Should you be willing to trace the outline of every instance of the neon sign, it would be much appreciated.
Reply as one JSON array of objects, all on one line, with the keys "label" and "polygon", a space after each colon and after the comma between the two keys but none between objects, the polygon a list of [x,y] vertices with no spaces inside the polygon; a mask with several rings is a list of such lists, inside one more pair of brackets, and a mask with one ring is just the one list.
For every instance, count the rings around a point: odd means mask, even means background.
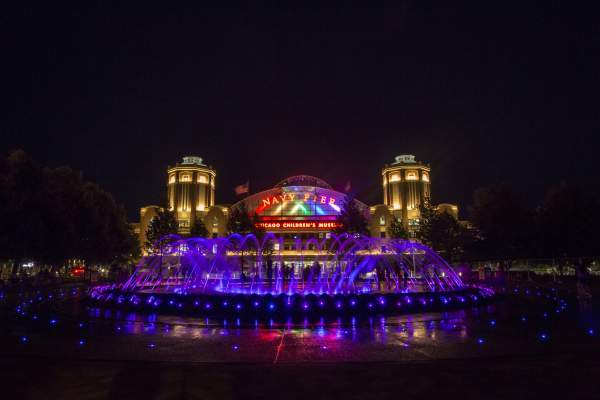
[{"label": "neon sign", "polygon": [[282,230],[295,229],[293,230],[302,229],[325,230],[329,230],[341,227],[340,223],[333,221],[287,221],[260,222],[255,224],[256,227],[268,230]]},{"label": "neon sign", "polygon": [[305,211],[304,203],[311,203],[315,205],[322,205],[332,207],[336,212],[340,212],[340,208],[336,203],[336,198],[328,195],[324,195],[307,192],[303,193],[284,192],[277,195],[265,197],[259,200],[259,204],[255,211],[256,213],[260,213],[269,208],[275,206],[281,206],[286,203],[290,202],[294,202],[296,206],[292,210],[292,214],[299,209]]}]

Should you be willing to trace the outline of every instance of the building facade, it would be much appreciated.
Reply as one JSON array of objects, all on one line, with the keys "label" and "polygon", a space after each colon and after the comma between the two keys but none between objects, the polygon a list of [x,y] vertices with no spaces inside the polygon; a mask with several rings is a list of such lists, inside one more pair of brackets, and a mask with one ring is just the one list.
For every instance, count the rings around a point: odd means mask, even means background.
[{"label": "building facade", "polygon": [[[197,157],[184,157],[182,162],[169,167],[167,171],[167,190],[168,208],[175,213],[180,234],[187,235],[196,221],[202,221],[211,237],[221,237],[227,235],[227,221],[232,210],[243,205],[260,228],[285,238],[284,246],[292,248],[294,239],[312,238],[327,238],[338,226],[338,217],[346,195],[336,190],[320,178],[304,175],[288,177],[270,189],[250,195],[232,205],[215,205],[215,185],[216,171]],[[412,236],[419,226],[420,204],[431,197],[431,169],[429,165],[416,160],[414,155],[401,155],[396,157],[394,162],[384,166],[381,172],[382,177],[383,203],[369,206],[358,200],[354,202],[368,220],[370,234],[375,237],[387,237],[393,220],[399,220]],[[139,232],[142,245],[146,243],[145,233],[151,220],[159,210],[159,206],[148,206],[141,209]],[[444,203],[439,206],[440,211],[448,212],[457,219],[459,210],[455,205]]]},{"label": "building facade", "polygon": [[168,178],[167,200],[169,209],[174,212],[178,223],[179,231],[182,234],[188,234],[196,220],[204,221],[206,215],[209,209],[215,205],[215,183],[216,173],[212,167],[205,165],[200,157],[184,157],[182,162],[169,167],[167,172]]},{"label": "building facade", "polygon": [[382,169],[383,201],[393,215],[401,221],[406,230],[412,231],[418,228],[420,215],[420,205],[431,197],[431,179],[430,174],[431,170],[429,165],[415,160],[415,156],[411,155],[400,155],[395,158],[395,162],[386,166]]}]

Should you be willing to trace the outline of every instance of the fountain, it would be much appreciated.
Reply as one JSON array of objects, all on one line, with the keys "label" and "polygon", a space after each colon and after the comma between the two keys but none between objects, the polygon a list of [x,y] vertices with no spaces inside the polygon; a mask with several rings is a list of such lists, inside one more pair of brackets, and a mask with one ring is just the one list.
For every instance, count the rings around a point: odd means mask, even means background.
[{"label": "fountain", "polygon": [[176,312],[193,312],[208,315],[234,315],[242,313],[263,314],[305,314],[316,310],[322,314],[355,312],[378,313],[398,313],[450,307],[462,307],[491,298],[494,294],[490,289],[466,286],[444,259],[426,245],[413,241],[376,238],[346,234],[337,235],[331,234],[324,238],[296,239],[286,245],[282,237],[269,233],[260,238],[252,234],[244,235],[235,234],[221,238],[184,238],[174,235],[163,238],[160,252],[143,258],[130,278],[122,285],[96,286],[89,291],[92,302],[135,308],[164,309]]}]

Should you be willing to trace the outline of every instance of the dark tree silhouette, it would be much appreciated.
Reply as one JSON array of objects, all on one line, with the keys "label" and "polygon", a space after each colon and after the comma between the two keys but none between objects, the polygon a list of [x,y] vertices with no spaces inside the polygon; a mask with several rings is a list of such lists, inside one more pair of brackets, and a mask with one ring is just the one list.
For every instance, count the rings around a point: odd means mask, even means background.
[{"label": "dark tree silhouette", "polygon": [[241,202],[238,206],[232,207],[230,215],[227,222],[227,231],[231,234],[236,233],[244,235],[253,232],[253,225],[246,206],[244,202]]},{"label": "dark tree silhouette", "polygon": [[429,198],[425,198],[419,205],[419,209],[420,213],[418,229],[416,233],[416,237],[423,242],[427,244],[431,245],[432,241],[433,232],[432,231],[434,222],[437,217],[437,212],[433,206]]},{"label": "dark tree silhouette", "polygon": [[368,222],[364,212],[359,207],[353,194],[349,193],[345,197],[342,203],[340,213],[337,218],[337,222],[341,225],[334,230],[338,234],[345,233],[352,234],[369,235]]},{"label": "dark tree silhouette", "polygon": [[407,231],[404,227],[399,219],[394,216],[392,216],[392,221],[391,221],[389,230],[389,234],[391,238],[400,239],[408,239],[409,235]]},{"label": "dark tree silhouette", "polygon": [[472,247],[473,236],[469,230],[461,225],[453,216],[446,212],[439,212],[432,206],[427,198],[420,206],[421,215],[417,238],[437,251],[449,261],[455,261],[463,259],[467,256],[467,250]]},{"label": "dark tree silhouette", "polygon": [[146,243],[146,248],[152,253],[162,255],[167,246],[169,246],[172,242],[171,235],[176,234],[178,229],[177,221],[173,212],[167,209],[160,209],[155,217],[149,223],[146,233],[147,242]]},{"label": "dark tree silhouette", "polygon": [[146,247],[151,254],[160,255],[158,275],[162,277],[163,258],[165,252],[173,242],[173,235],[177,233],[178,227],[174,212],[167,209],[159,209],[156,216],[149,223],[146,233],[147,242],[146,243]]},{"label": "dark tree silhouette", "polygon": [[200,237],[204,238],[208,237],[209,233],[205,225],[201,219],[197,218],[196,219],[190,230],[190,236],[193,237]]},{"label": "dark tree silhouette", "polygon": [[135,257],[139,250],[139,246],[126,219],[124,208],[117,204],[111,195],[92,183],[84,181],[80,173],[66,167],[53,169],[40,167],[20,149],[9,154],[7,158],[0,161],[0,218],[3,222],[0,226],[0,258],[13,261],[14,269],[24,260],[32,260],[54,268],[64,265],[67,260],[76,258],[84,260],[86,266],[102,263],[114,263]]},{"label": "dark tree silhouette", "polygon": [[533,249],[532,243],[534,222],[533,213],[525,207],[521,201],[511,188],[505,185],[495,185],[475,190],[474,202],[471,208],[471,220],[479,232],[476,248],[480,257],[499,260],[502,267],[509,269],[514,259],[532,255]]},{"label": "dark tree silhouette", "polygon": [[[231,213],[227,222],[227,229],[230,234],[236,233],[242,235],[246,235],[250,233],[255,229],[251,218],[248,213],[247,207],[243,201],[237,206],[232,208]],[[244,254],[245,249],[244,249],[239,242],[237,250],[240,251],[240,273],[244,274],[245,261]],[[249,243],[250,247],[253,244]]]},{"label": "dark tree silhouette", "polygon": [[589,196],[577,187],[562,183],[549,190],[542,204],[538,209],[537,220],[539,252],[541,256],[559,258],[597,255],[600,238],[598,233],[600,222],[600,206],[597,201]]}]

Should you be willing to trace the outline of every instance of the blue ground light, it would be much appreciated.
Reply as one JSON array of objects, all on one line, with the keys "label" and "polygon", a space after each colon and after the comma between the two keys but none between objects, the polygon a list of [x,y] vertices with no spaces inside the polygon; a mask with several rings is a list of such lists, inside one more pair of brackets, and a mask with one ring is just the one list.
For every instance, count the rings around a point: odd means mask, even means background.
[{"label": "blue ground light", "polygon": [[[154,357],[170,356],[180,345],[184,347],[193,342],[198,344],[206,354],[219,354],[219,347],[225,346],[227,353],[234,352],[239,356],[254,358],[270,353],[256,348],[272,342],[278,345],[283,360],[290,361],[290,349],[300,349],[300,359],[305,354],[313,354],[310,349],[327,350],[322,356],[323,362],[346,356],[354,357],[356,336],[358,331],[359,340],[387,346],[394,341],[396,349],[401,348],[410,353],[412,348],[424,348],[420,345],[410,346],[415,331],[414,339],[428,341],[425,345],[442,354],[457,343],[475,343],[481,347],[477,354],[484,355],[513,348],[513,343],[529,351],[554,348],[569,343],[582,346],[595,343],[596,329],[589,320],[576,322],[573,312],[548,315],[544,310],[552,310],[559,297],[538,296],[544,299],[536,308],[499,309],[494,305],[463,310],[432,313],[418,313],[400,317],[374,313],[365,315],[358,312],[370,304],[379,310],[380,298],[373,298],[373,303],[360,302],[360,309],[354,314],[332,318],[319,315],[321,300],[325,307],[337,308],[336,299],[307,298],[296,303],[296,307],[309,306],[315,315],[302,315],[301,319],[278,320],[276,312],[257,318],[239,315],[240,318],[211,319],[207,317],[183,317],[177,314],[151,314],[92,308],[82,314],[83,307],[78,308],[78,314],[70,314],[57,307],[63,300],[54,300],[52,307],[40,307],[26,299],[18,308],[10,307],[22,325],[12,342],[29,343],[22,351],[29,351],[53,340],[57,342],[63,341],[67,347],[75,344],[83,348],[76,354],[87,354],[89,347],[92,351],[118,343],[111,349],[117,357],[140,344],[150,350],[158,346],[162,349]],[[286,304],[266,301],[258,302],[263,311],[284,308]],[[254,302],[248,302],[245,309],[253,309]],[[455,354],[466,354],[468,346]],[[351,304],[352,297],[345,300],[346,307]],[[389,346],[382,354],[393,352]],[[214,307],[219,309],[221,302],[215,302]],[[295,338],[301,336],[303,340],[294,342]],[[29,337],[37,338],[31,344]],[[578,329],[573,329],[573,324],[578,324]],[[234,334],[236,343],[231,343]],[[21,317],[26,310],[27,317]],[[543,345],[550,342],[553,346]]]}]

